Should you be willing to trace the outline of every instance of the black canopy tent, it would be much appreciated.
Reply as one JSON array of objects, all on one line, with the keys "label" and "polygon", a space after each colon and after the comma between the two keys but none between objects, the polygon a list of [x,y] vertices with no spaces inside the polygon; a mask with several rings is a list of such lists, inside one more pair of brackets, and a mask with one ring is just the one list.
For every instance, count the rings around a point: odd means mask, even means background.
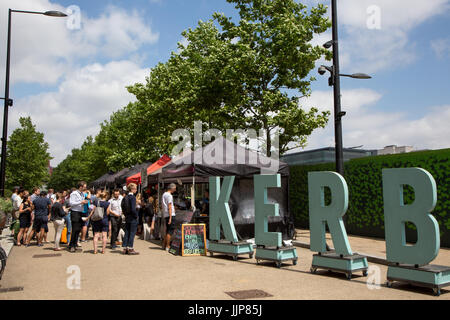
[{"label": "black canopy tent", "polygon": [[[294,231],[294,220],[289,211],[288,193],[289,183],[289,168],[286,163],[272,159],[236,144],[224,138],[218,138],[208,145],[178,157],[164,167],[158,175],[158,181],[164,185],[171,182],[195,185],[209,183],[209,177],[215,177],[236,176],[229,203],[235,226],[240,239],[249,239],[254,237],[254,199],[253,176],[261,174],[281,174],[281,188],[268,188],[268,202],[279,204],[280,217],[269,217],[269,232],[282,232],[284,239],[292,239]],[[190,200],[194,203],[194,199]]]},{"label": "black canopy tent", "polygon": [[108,177],[112,176],[114,173],[112,172],[108,172],[110,173],[107,173],[102,176],[89,184],[90,187],[97,188],[101,188],[105,186],[106,185],[106,181]]},{"label": "black canopy tent", "polygon": [[89,184],[90,187],[97,188],[116,188],[114,187],[125,185],[127,178],[135,174],[140,173],[142,169],[150,166],[153,162],[146,162],[141,164],[136,165],[130,168],[125,168],[118,172],[114,173],[110,172],[106,174],[94,181]]},{"label": "black canopy tent", "polygon": [[193,152],[188,151],[186,155],[182,155],[175,159],[169,164],[162,169],[161,177],[164,182],[172,180],[172,182],[178,179],[186,180],[193,176],[198,177],[200,181],[207,182],[210,176],[235,176],[241,178],[251,178],[255,175],[263,173],[278,173],[285,177],[289,177],[289,169],[288,164],[265,156],[254,151],[245,148],[227,139],[220,137],[208,145]]},{"label": "black canopy tent", "polygon": [[132,167],[127,170],[122,170],[120,175],[119,173],[118,173],[115,178],[115,184],[120,186],[126,184],[127,178],[138,173],[140,173],[143,168],[147,168],[154,162],[144,162],[146,163],[139,164]]}]

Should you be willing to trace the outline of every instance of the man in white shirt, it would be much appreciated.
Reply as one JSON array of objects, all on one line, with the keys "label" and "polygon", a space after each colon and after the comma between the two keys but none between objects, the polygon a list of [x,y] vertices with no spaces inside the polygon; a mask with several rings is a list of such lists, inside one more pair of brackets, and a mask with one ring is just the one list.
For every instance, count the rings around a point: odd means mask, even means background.
[{"label": "man in white shirt", "polygon": [[173,183],[171,183],[168,188],[166,192],[162,195],[162,210],[163,220],[166,225],[166,234],[163,241],[162,246],[163,249],[168,250],[170,249],[171,234],[174,228],[174,224],[175,210],[173,198],[172,194],[176,191],[176,185]]},{"label": "man in white shirt", "polygon": [[111,226],[111,249],[116,249],[117,247],[116,242],[121,228],[122,222],[122,213],[121,202],[123,197],[120,194],[120,189],[115,189],[113,193],[113,197],[109,201],[110,204],[108,208],[108,213],[110,218]]},{"label": "man in white shirt", "polygon": [[[20,207],[21,200],[19,194],[19,187],[15,187],[14,186],[13,191],[11,198],[11,202],[13,203],[13,207],[16,202],[17,204],[17,201],[20,201],[19,204]],[[16,211],[19,210],[14,208],[13,209],[12,213],[11,211],[7,216],[7,225],[11,225],[18,217],[16,217]],[[18,200],[19,197],[20,200]]]},{"label": "man in white shirt", "polygon": [[13,217],[14,219],[18,219],[19,217],[19,208],[23,201],[21,196],[23,195],[23,190],[18,190],[14,197],[12,197],[13,209]]},{"label": "man in white shirt", "polygon": [[73,253],[77,251],[78,242],[83,223],[82,218],[83,209],[84,205],[88,203],[88,200],[85,199],[84,192],[87,186],[86,182],[82,181],[78,183],[78,189],[72,192],[70,196],[71,214],[72,229],[71,238],[69,245],[69,251]]},{"label": "man in white shirt", "polygon": [[48,191],[47,198],[49,198],[50,199],[52,204],[56,201],[56,195],[54,193],[54,189],[49,189]]}]

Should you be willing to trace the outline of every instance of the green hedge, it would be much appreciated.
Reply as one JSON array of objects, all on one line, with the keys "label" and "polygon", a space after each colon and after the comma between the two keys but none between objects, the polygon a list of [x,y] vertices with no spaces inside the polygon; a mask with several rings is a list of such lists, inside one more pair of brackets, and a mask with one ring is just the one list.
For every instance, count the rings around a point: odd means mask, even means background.
[{"label": "green hedge", "polygon": [[[429,171],[436,181],[438,193],[438,200],[433,214],[439,223],[441,234],[441,246],[450,247],[450,149],[418,152],[396,155],[379,156],[355,159],[345,163],[345,176],[349,189],[349,209],[345,218],[347,233],[366,236],[384,237],[384,219],[382,185],[382,169],[389,168],[396,168],[419,167]],[[319,171],[335,171],[334,162],[320,165],[304,166],[294,166],[290,168],[291,173],[290,180],[290,210],[294,214],[297,227],[309,228],[308,201],[308,172]],[[416,232],[413,224],[407,226],[407,241],[416,241]],[[405,202],[410,203],[415,199],[411,189],[405,189]]]}]

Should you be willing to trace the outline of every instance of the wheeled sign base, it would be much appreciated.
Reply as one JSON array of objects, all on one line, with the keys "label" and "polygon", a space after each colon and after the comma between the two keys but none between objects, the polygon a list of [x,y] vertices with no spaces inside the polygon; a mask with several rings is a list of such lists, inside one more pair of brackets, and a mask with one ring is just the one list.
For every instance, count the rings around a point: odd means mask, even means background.
[{"label": "wheeled sign base", "polygon": [[237,261],[238,256],[248,254],[250,259],[252,259],[254,252],[252,243],[244,242],[238,242],[234,243],[213,241],[209,241],[208,251],[211,257],[216,253],[221,254],[232,256],[234,261]]},{"label": "wheeled sign base", "polygon": [[392,287],[393,282],[396,281],[422,287],[431,288],[435,296],[440,296],[441,292],[441,288],[450,286],[450,267],[435,265],[417,266],[396,264],[388,265],[387,282],[387,287]]},{"label": "wheeled sign base", "polygon": [[282,263],[286,261],[292,261],[293,265],[297,265],[298,257],[295,247],[291,246],[287,247],[277,248],[272,249],[268,248],[257,247],[255,256],[258,265],[260,260],[275,261],[277,268],[281,268]]},{"label": "wheeled sign base", "polygon": [[327,270],[346,274],[348,280],[352,280],[352,276],[355,272],[362,271],[363,276],[367,276],[368,272],[368,264],[366,256],[357,255],[345,256],[334,253],[320,253],[314,255],[312,264],[311,269],[311,273],[316,273],[317,269],[323,269]]}]

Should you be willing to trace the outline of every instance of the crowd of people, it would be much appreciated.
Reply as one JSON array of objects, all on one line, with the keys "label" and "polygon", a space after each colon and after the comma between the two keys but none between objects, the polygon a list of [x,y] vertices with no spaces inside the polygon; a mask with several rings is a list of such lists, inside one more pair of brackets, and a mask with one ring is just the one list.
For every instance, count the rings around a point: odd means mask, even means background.
[{"label": "crowd of people", "polygon": [[[100,253],[105,254],[108,242],[110,250],[117,250],[121,244],[123,254],[132,255],[140,254],[134,249],[134,238],[142,232],[144,223],[148,224],[152,233],[155,229],[155,223],[159,217],[160,223],[166,223],[166,233],[163,237],[163,244],[162,249],[168,250],[170,246],[170,236],[174,226],[175,208],[172,193],[176,191],[176,184],[171,184],[163,195],[160,208],[156,192],[146,195],[137,192],[137,184],[129,184],[126,189],[114,189],[111,194],[105,190],[88,190],[86,182],[81,181],[73,190],[65,190],[55,193],[53,189],[49,189],[47,193],[35,187],[30,195],[30,191],[15,188],[12,195],[13,209],[13,218],[16,224],[20,224],[17,233],[16,245],[28,247],[33,240],[40,247],[49,242],[47,238],[49,223],[53,223],[55,232],[54,241],[54,251],[61,251],[61,237],[65,238],[68,250],[73,253],[80,251],[81,244],[89,240],[89,231],[92,230],[92,235],[94,254]],[[98,247],[102,248],[98,252]]]}]

